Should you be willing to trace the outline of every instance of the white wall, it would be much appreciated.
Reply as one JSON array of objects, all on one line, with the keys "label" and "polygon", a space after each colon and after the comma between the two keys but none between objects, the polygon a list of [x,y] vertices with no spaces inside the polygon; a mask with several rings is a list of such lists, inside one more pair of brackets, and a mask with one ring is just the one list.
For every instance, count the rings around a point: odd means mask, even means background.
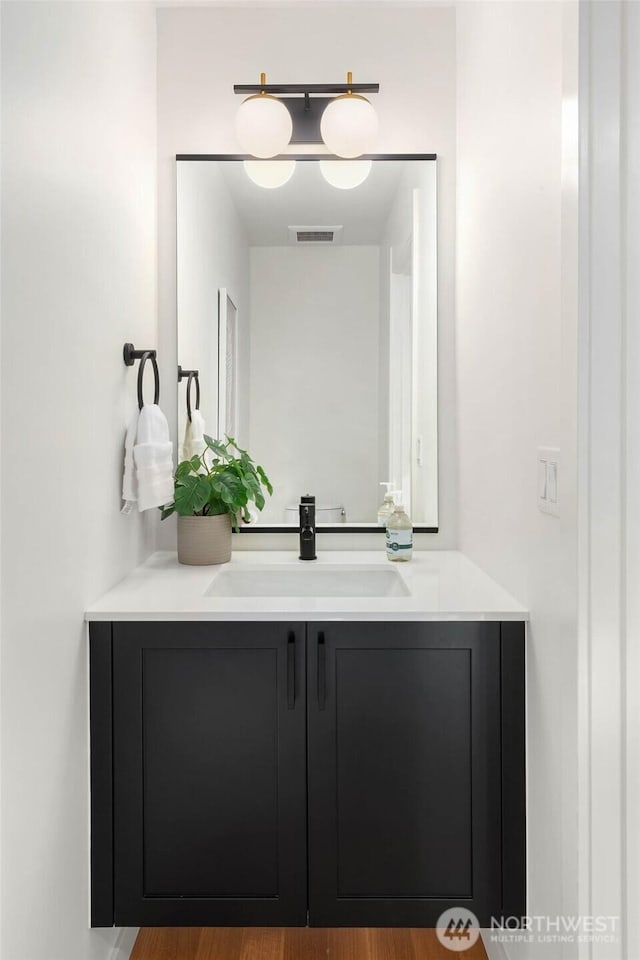
[{"label": "white wall", "polygon": [[381,497],[378,472],[380,435],[379,424],[379,248],[375,246],[337,246],[329,248],[251,247],[251,299],[250,448],[253,457],[265,467],[275,489],[259,519],[267,523],[283,523],[285,507],[297,504],[302,493],[314,493],[318,505],[343,506],[349,522],[374,522]]},{"label": "white wall", "polygon": [[640,580],[640,439],[637,416],[640,405],[640,277],[637,266],[640,261],[640,181],[636,173],[640,168],[640,5],[626,4],[622,7],[623,27],[621,33],[624,69],[623,88],[623,131],[624,154],[622,166],[625,188],[621,206],[624,228],[626,262],[623,274],[625,315],[625,331],[623,357],[625,385],[624,412],[625,523],[624,552],[624,571],[625,583],[623,617],[625,629],[623,659],[626,674],[624,688],[624,713],[621,726],[624,732],[624,769],[622,779],[624,794],[624,820],[623,847],[625,860],[624,889],[626,944],[629,955],[640,955],[640,595],[636,587]]},{"label": "white wall", "polygon": [[[380,119],[379,152],[436,152],[439,157],[439,407],[440,535],[421,538],[429,547],[450,547],[456,544],[455,360],[454,355],[455,103],[455,9],[442,7],[368,4],[342,2],[275,6],[161,7],[158,11],[159,271],[161,349],[168,359],[175,351],[175,153],[238,152],[233,123],[239,100],[232,92],[234,82],[249,82],[265,69],[270,80],[322,82],[340,78],[350,69],[359,78],[380,81],[381,89],[374,102]],[[368,536],[324,538],[322,544],[371,548],[373,538],[380,534]],[[265,534],[239,536],[238,546],[266,546]],[[175,539],[169,523],[162,526],[166,543],[172,547]],[[277,543],[291,547],[290,537]]]},{"label": "white wall", "polygon": [[[529,913],[554,915],[576,909],[577,888],[576,701],[576,408],[577,224],[575,155],[577,132],[577,8],[560,3],[498,3],[488,1],[458,6],[457,337],[461,549],[530,608],[532,616],[528,639],[528,723]],[[560,519],[538,512],[536,457],[538,446],[560,446]],[[543,954],[557,960],[562,947],[553,943]]]},{"label": "white wall", "polygon": [[[177,234],[178,254],[177,301],[180,323],[178,331],[178,362],[185,369],[199,369],[201,390],[201,409],[207,429],[212,436],[217,436],[218,400],[218,292],[223,287],[238,309],[239,356],[244,360],[239,378],[239,436],[241,443],[247,430],[248,414],[249,303],[249,250],[244,226],[236,211],[228,188],[217,164],[185,162],[179,165],[177,177],[180,214]],[[186,419],[186,379],[179,385],[178,440],[182,445]],[[192,403],[195,403],[195,386],[192,385]],[[167,386],[167,394],[172,393],[173,383]]]},{"label": "white wall", "polygon": [[83,619],[84,609],[153,549],[155,518],[119,515],[124,420],[134,407],[135,373],[123,365],[121,353],[125,339],[139,346],[156,346],[156,182],[155,11],[146,3],[10,3],[2,3],[2,529],[2,791],[3,958],[13,960],[107,960],[117,932],[88,930],[88,842],[87,643]]}]

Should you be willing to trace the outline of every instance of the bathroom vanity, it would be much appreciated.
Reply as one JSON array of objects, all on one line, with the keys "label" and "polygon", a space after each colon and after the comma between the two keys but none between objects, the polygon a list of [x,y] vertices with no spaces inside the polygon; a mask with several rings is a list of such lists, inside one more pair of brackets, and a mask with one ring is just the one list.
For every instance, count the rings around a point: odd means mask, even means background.
[{"label": "bathroom vanity", "polygon": [[180,567],[173,554],[157,553],[89,610],[91,707],[91,882],[93,926],[224,925],[433,926],[448,906],[465,905],[487,926],[492,916],[525,914],[525,610],[459,552],[419,552],[410,565],[388,565],[379,553],[323,553],[315,564],[303,564],[284,553],[242,552],[221,569]]}]

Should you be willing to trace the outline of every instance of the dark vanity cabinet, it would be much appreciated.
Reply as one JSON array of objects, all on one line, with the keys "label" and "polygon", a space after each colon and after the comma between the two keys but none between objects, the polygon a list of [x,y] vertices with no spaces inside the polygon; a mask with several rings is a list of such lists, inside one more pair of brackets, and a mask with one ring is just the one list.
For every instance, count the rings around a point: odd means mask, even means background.
[{"label": "dark vanity cabinet", "polygon": [[490,917],[525,912],[524,675],[524,624],[489,622],[342,622],[323,623],[145,622],[91,623],[92,925],[190,925],[433,926],[444,909],[463,904],[488,925]]},{"label": "dark vanity cabinet", "polygon": [[92,684],[98,682],[93,672],[104,659],[104,647],[111,647],[112,719],[92,709],[92,732],[101,741],[109,724],[113,732],[112,755],[91,761],[113,765],[112,813],[100,810],[102,795],[92,795],[93,827],[106,836],[112,827],[113,871],[113,905],[94,903],[98,921],[122,925],[298,925],[307,922],[305,632],[304,625],[225,623],[119,623],[91,627]]},{"label": "dark vanity cabinet", "polygon": [[463,902],[478,915],[487,915],[500,898],[500,863],[494,852],[500,849],[500,624],[342,624],[310,627],[309,786],[310,921],[319,925],[352,924],[434,925],[439,915],[453,903]]}]

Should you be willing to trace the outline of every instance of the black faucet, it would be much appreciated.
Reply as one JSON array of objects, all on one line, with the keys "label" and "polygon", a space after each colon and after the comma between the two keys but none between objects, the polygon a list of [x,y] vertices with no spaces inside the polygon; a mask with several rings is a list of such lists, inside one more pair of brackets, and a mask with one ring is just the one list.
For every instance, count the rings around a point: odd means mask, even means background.
[{"label": "black faucet", "polygon": [[299,558],[302,560],[316,560],[315,496],[311,495],[303,495],[299,506],[300,528],[299,526],[300,540],[300,554]]}]

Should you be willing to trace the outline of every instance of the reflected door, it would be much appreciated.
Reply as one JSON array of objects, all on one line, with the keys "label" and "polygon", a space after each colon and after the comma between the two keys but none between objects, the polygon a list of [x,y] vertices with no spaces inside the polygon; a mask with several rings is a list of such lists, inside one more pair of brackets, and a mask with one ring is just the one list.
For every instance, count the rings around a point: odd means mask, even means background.
[{"label": "reflected door", "polygon": [[219,290],[219,341],[218,360],[219,364],[218,379],[219,386],[218,409],[218,435],[221,440],[225,435],[237,437],[237,330],[238,310],[225,288]]}]

